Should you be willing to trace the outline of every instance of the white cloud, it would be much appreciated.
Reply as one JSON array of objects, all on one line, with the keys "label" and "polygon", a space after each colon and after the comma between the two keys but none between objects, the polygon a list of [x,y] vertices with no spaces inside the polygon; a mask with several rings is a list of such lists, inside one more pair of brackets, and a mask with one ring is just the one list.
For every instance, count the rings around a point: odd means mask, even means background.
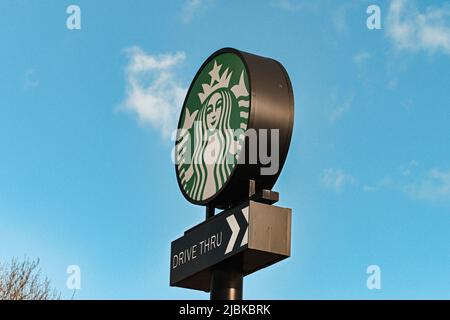
[{"label": "white cloud", "polygon": [[333,11],[332,16],[332,21],[334,25],[336,30],[340,33],[342,33],[346,32],[348,28],[347,23],[347,9],[348,11],[347,5],[341,5]]},{"label": "white cloud", "polygon": [[299,8],[299,3],[296,2],[291,0],[278,0],[274,2],[276,5],[277,6],[288,11],[297,11],[300,7]]},{"label": "white cloud", "polygon": [[363,186],[363,191],[368,192],[374,192],[378,189],[374,186],[366,185]]},{"label": "white cloud", "polygon": [[308,0],[277,0],[272,2],[274,5],[278,7],[287,11],[293,12],[301,10],[313,10],[313,11],[317,10],[320,4],[319,0],[312,1]]},{"label": "white cloud", "polygon": [[411,160],[409,163],[405,164],[400,167],[400,173],[404,176],[410,176],[414,169],[418,166],[418,162],[415,160]]},{"label": "white cloud", "polygon": [[346,185],[351,185],[355,183],[356,179],[351,175],[346,173],[341,169],[337,169],[329,168],[324,170],[322,174],[321,179],[322,184],[326,187],[334,190],[337,192],[341,191]]},{"label": "white cloud", "polygon": [[409,112],[410,111],[414,108],[414,101],[410,99],[407,99],[401,103],[401,107],[405,110]]},{"label": "white cloud", "polygon": [[39,85],[39,81],[38,81],[36,76],[36,72],[35,68],[28,68],[25,73],[25,88],[34,88],[38,86]]},{"label": "white cloud", "polygon": [[172,54],[154,55],[148,54],[139,47],[135,46],[126,50],[129,60],[126,70],[126,92],[127,96],[122,105],[125,109],[133,112],[137,115],[140,122],[144,124],[148,124],[160,131],[164,138],[170,137],[170,133],[175,129],[178,112],[181,108],[187,89],[181,85],[174,72],[174,68],[184,61],[185,57],[185,52],[180,52]]},{"label": "white cloud", "polygon": [[364,185],[363,187],[363,191],[368,192],[375,192],[381,190],[379,189],[383,189],[394,188],[394,184],[395,184],[392,178],[388,176],[386,176],[384,177],[375,183],[375,185]]},{"label": "white cloud", "polygon": [[352,59],[353,61],[356,65],[360,65],[365,62],[369,59],[371,58],[371,54],[369,52],[365,51],[361,51],[353,55]]},{"label": "white cloud", "polygon": [[432,202],[441,201],[450,201],[450,170],[448,171],[442,170],[438,168],[432,168],[420,174],[415,172],[419,165],[416,160],[413,160],[408,163],[401,166],[399,172],[394,177],[386,176],[379,180],[373,185],[364,185],[363,191],[368,192],[374,192],[384,190],[390,190],[400,192],[406,194],[414,199]]},{"label": "white cloud", "polygon": [[410,184],[405,187],[405,191],[410,195],[417,199],[431,201],[450,200],[450,171],[443,171],[437,168],[433,168],[425,173],[425,175],[418,181]]},{"label": "white cloud", "polygon": [[193,18],[201,12],[207,9],[212,5],[214,1],[212,0],[187,0],[184,5],[182,9],[181,16],[182,22],[187,24],[187,23],[191,22]]},{"label": "white cloud", "polygon": [[399,50],[419,51],[422,50],[431,53],[441,51],[450,55],[450,5],[444,5],[440,7],[428,7],[424,12],[420,12],[418,8],[414,4],[415,2],[403,0],[392,0],[390,5],[386,23],[388,35],[393,42],[395,47]]},{"label": "white cloud", "polygon": [[[329,115],[329,120],[333,123],[334,123],[341,119],[345,113],[349,112],[351,109],[354,98],[354,94],[346,99],[340,102],[333,102],[333,104],[337,106],[333,109]],[[336,96],[334,94],[333,100],[336,100]]]},{"label": "white cloud", "polygon": [[398,84],[398,80],[396,79],[390,79],[388,82],[388,88],[391,90],[393,90],[397,88]]}]

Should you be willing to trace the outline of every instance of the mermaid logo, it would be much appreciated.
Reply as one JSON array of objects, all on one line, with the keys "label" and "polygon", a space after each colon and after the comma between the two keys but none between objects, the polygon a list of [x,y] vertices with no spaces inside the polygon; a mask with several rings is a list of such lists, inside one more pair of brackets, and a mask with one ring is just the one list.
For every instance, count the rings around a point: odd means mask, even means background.
[{"label": "mermaid logo", "polygon": [[195,201],[202,202],[210,199],[220,191],[231,175],[237,163],[244,137],[248,124],[250,99],[247,72],[244,64],[238,55],[231,53],[224,53],[214,57],[200,70],[189,91],[181,114],[175,148],[177,173],[180,184],[186,196]]}]

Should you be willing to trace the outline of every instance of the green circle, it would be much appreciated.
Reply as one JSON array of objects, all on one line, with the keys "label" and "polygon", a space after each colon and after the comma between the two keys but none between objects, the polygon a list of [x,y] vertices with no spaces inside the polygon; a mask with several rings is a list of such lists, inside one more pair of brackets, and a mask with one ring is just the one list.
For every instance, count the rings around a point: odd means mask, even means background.
[{"label": "green circle", "polygon": [[197,74],[188,92],[181,112],[177,135],[175,151],[177,176],[181,188],[185,196],[192,202],[202,204],[216,197],[228,182],[237,164],[243,143],[244,134],[247,129],[250,112],[250,92],[249,81],[246,66],[239,55],[227,52],[219,54],[210,58]]}]

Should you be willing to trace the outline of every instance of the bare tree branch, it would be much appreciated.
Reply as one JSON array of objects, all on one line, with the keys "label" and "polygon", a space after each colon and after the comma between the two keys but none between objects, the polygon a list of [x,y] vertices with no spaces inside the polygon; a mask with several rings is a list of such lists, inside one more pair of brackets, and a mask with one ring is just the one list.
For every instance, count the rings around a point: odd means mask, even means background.
[{"label": "bare tree branch", "polygon": [[20,262],[17,258],[13,258],[10,263],[0,263],[0,300],[51,300],[60,299],[60,293],[54,289],[52,289],[50,281],[47,277],[43,278],[41,275],[41,270],[39,267],[39,259],[32,261],[27,258]]}]

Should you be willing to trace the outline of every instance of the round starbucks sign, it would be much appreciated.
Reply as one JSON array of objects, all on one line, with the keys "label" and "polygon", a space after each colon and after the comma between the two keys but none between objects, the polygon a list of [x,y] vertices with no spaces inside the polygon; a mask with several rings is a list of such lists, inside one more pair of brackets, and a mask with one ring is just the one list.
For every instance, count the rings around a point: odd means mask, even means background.
[{"label": "round starbucks sign", "polygon": [[[211,204],[217,207],[227,207],[244,192],[249,179],[260,180],[253,172],[258,163],[246,163],[244,159],[246,155],[245,149],[247,132],[250,128],[257,129],[265,128],[269,129],[277,124],[264,123],[264,117],[261,111],[257,112],[259,108],[264,108],[264,102],[257,106],[254,102],[261,102],[260,97],[254,94],[258,92],[250,86],[254,84],[258,85],[262,81],[252,78],[257,74],[251,69],[252,57],[268,59],[247,54],[231,48],[227,48],[218,51],[208,58],[196,75],[189,89],[182,108],[178,126],[175,150],[177,180],[183,194],[190,202],[203,205]],[[285,90],[292,98],[292,91],[286,74],[282,83],[278,83],[278,88],[285,86]],[[292,105],[291,119],[287,118],[292,129],[293,98]],[[264,93],[270,98],[271,90]],[[275,105],[273,110],[275,118],[277,109]],[[278,62],[277,64],[280,71],[284,70]],[[274,174],[275,180],[279,173]],[[267,184],[260,186],[266,188]]]}]

